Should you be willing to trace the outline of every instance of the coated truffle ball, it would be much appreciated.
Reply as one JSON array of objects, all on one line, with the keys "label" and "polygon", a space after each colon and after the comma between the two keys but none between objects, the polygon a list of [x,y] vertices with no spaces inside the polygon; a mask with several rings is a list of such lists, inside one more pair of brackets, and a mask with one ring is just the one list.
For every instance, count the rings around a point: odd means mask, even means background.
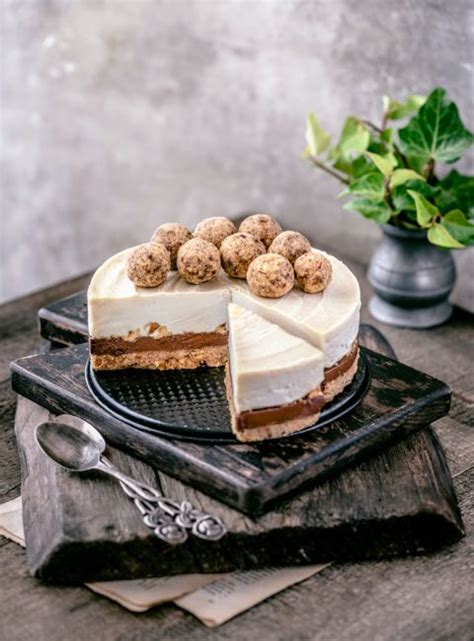
[{"label": "coated truffle ball", "polygon": [[180,276],[187,282],[193,284],[198,284],[206,282],[212,279],[220,271],[220,257],[219,250],[211,243],[200,238],[195,238],[186,242],[179,248],[177,258],[177,266]]},{"label": "coated truffle ball", "polygon": [[159,242],[163,244],[170,253],[171,263],[171,269],[176,270],[176,261],[178,248],[193,237],[191,231],[184,226],[178,223],[165,223],[156,229],[152,237],[151,242]]},{"label": "coated truffle ball", "polygon": [[329,260],[324,256],[315,252],[308,252],[297,259],[294,264],[294,268],[297,282],[304,292],[312,294],[323,291],[329,285],[332,275],[332,266]]},{"label": "coated truffle ball", "polygon": [[297,258],[306,253],[311,251],[311,245],[308,239],[300,233],[295,231],[284,231],[277,236],[269,247],[269,252],[277,253],[283,256],[293,264]]},{"label": "coated truffle ball", "polygon": [[243,279],[246,278],[248,268],[251,262],[258,256],[266,253],[266,249],[263,243],[250,234],[242,232],[238,232],[224,239],[220,247],[221,261],[223,269],[230,277]]},{"label": "coated truffle ball", "polygon": [[264,214],[255,214],[244,219],[239,227],[239,231],[252,234],[256,239],[262,242],[267,249],[276,237],[282,230],[278,222],[271,216]]},{"label": "coated truffle ball", "polygon": [[130,255],[128,259],[127,270],[128,277],[136,286],[148,288],[156,287],[162,284],[165,280],[171,264],[170,255],[165,246],[161,243],[150,242],[138,246]]},{"label": "coated truffle ball", "polygon": [[219,248],[224,239],[237,231],[236,227],[232,221],[224,217],[211,217],[203,220],[197,225],[194,231],[194,236],[210,242]]},{"label": "coated truffle ball", "polygon": [[268,253],[257,257],[250,265],[247,274],[247,282],[251,291],[256,295],[268,298],[279,298],[283,296],[292,289],[294,282],[294,271],[290,262],[282,256],[274,253]]}]

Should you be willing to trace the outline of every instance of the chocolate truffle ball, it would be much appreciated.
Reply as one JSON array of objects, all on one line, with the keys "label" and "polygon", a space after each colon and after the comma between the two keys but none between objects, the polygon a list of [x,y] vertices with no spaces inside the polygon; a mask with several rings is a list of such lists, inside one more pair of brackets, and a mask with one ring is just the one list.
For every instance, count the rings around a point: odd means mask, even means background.
[{"label": "chocolate truffle ball", "polygon": [[156,287],[162,284],[165,280],[171,264],[170,255],[165,246],[161,243],[150,242],[138,246],[130,255],[128,259],[127,270],[128,277],[136,286],[148,288]]},{"label": "chocolate truffle ball", "polygon": [[278,222],[270,216],[265,214],[255,214],[244,219],[239,227],[239,231],[252,234],[256,239],[262,242],[267,249],[276,237],[282,230]]},{"label": "chocolate truffle ball", "polygon": [[258,256],[266,253],[266,249],[262,242],[258,241],[255,237],[250,234],[242,232],[238,232],[224,239],[221,245],[220,250],[222,267],[230,277],[243,279],[246,278],[248,268],[251,262]]},{"label": "chocolate truffle ball", "polygon": [[268,298],[279,298],[283,296],[292,289],[294,282],[294,271],[290,262],[282,256],[274,253],[268,253],[257,257],[250,265],[247,274],[247,282],[251,291],[256,295]]},{"label": "chocolate truffle ball", "polygon": [[191,231],[184,226],[178,223],[165,223],[156,229],[152,237],[151,242],[159,242],[163,244],[170,253],[171,263],[171,269],[176,270],[176,261],[178,248],[193,237]]},{"label": "chocolate truffle ball", "polygon": [[293,264],[297,258],[306,253],[311,251],[311,245],[307,238],[298,232],[294,231],[284,231],[275,238],[269,248],[269,252],[277,253],[283,256]]},{"label": "chocolate truffle ball", "polygon": [[211,217],[203,220],[197,225],[194,231],[194,236],[210,242],[219,248],[223,240],[228,236],[236,232],[237,230],[233,222],[227,218],[223,217]]},{"label": "chocolate truffle ball", "polygon": [[206,282],[212,279],[219,271],[221,266],[219,250],[211,243],[200,238],[195,238],[186,242],[179,248],[177,258],[177,266],[180,276],[187,282],[193,284],[198,284]]},{"label": "chocolate truffle ball", "polygon": [[313,294],[323,291],[328,285],[332,276],[332,266],[329,260],[324,256],[315,252],[308,252],[297,259],[294,264],[294,268],[297,281],[302,290],[307,293]]}]

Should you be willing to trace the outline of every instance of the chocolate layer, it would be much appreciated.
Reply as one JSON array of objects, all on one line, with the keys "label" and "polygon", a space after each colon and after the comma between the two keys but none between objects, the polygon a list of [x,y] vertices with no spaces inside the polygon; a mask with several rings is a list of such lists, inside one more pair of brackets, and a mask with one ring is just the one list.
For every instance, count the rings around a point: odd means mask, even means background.
[{"label": "chocolate layer", "polygon": [[129,353],[141,352],[157,350],[171,351],[178,350],[194,349],[207,347],[224,346],[227,344],[227,333],[213,332],[188,332],[190,333],[175,334],[158,338],[154,338],[149,336],[141,336],[132,341],[127,341],[120,337],[98,338],[90,338],[90,354],[99,355],[118,356]]},{"label": "chocolate layer", "polygon": [[262,427],[276,423],[280,424],[308,416],[313,415],[318,413],[324,405],[325,401],[324,396],[318,394],[312,397],[307,397],[285,405],[242,412],[236,416],[237,431],[243,431],[254,428]]}]

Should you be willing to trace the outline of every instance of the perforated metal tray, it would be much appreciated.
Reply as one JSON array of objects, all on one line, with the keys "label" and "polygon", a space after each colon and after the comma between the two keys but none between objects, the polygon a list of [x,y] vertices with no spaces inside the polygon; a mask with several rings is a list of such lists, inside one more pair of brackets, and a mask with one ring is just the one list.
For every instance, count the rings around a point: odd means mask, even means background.
[{"label": "perforated metal tray", "polygon": [[[224,368],[210,368],[204,367],[192,370],[170,370],[164,371],[132,369],[109,371],[94,371],[89,361],[86,367],[86,381],[90,392],[97,402],[113,416],[138,429],[169,438],[198,441],[236,443],[236,439],[232,432],[224,382]],[[315,425],[299,431],[298,435],[311,431],[342,417],[353,409],[364,397],[370,382],[370,374],[367,360],[361,348],[358,370],[351,384],[337,397],[322,409],[319,421]]]}]

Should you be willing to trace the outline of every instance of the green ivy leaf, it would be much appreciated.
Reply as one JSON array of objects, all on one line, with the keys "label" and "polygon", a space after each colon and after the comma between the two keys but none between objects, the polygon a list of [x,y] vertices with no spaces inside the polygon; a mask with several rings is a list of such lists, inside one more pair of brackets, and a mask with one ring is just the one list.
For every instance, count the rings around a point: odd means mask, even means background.
[{"label": "green ivy leaf", "polygon": [[305,135],[307,144],[307,148],[310,154],[314,156],[318,156],[328,148],[330,144],[330,135],[322,129],[314,113],[310,113],[307,117],[306,124],[306,133]]},{"label": "green ivy leaf", "polygon": [[400,147],[405,154],[425,163],[432,160],[448,163],[456,161],[472,144],[474,137],[464,126],[460,118],[457,106],[449,99],[445,90],[441,88],[435,88],[418,112],[409,122],[406,126],[399,131]]},{"label": "green ivy leaf", "polygon": [[441,223],[435,223],[429,228],[427,236],[430,242],[441,247],[453,249],[462,248],[465,246],[462,243],[458,242]]},{"label": "green ivy leaf", "polygon": [[464,214],[461,210],[456,209],[449,212],[442,218],[442,224],[447,231],[459,242],[465,245],[474,245],[474,224],[470,223]]},{"label": "green ivy leaf", "polygon": [[422,174],[423,171],[427,163],[423,160],[425,159],[420,158],[410,155],[406,155],[407,163],[408,167],[420,174]]},{"label": "green ivy leaf", "polygon": [[412,115],[417,112],[426,100],[426,96],[413,95],[408,97],[405,103],[393,100],[386,96],[383,97],[384,112],[386,120],[397,120],[405,118]]},{"label": "green ivy leaf", "polygon": [[427,227],[435,216],[439,213],[437,208],[433,205],[422,195],[412,190],[408,190],[408,194],[414,199],[416,208],[416,216],[418,224],[422,227]]},{"label": "green ivy leaf", "polygon": [[374,169],[373,164],[365,155],[361,155],[353,161],[352,166],[352,174],[353,178],[358,178],[367,173],[373,172]]},{"label": "green ivy leaf", "polygon": [[417,224],[413,224],[408,222],[404,222],[403,225],[404,228],[412,230],[418,230],[419,232],[419,227]]},{"label": "green ivy leaf", "polygon": [[438,190],[435,202],[440,211],[444,213],[453,209],[460,209],[465,212],[468,218],[474,218],[474,176],[468,176],[460,174],[455,170],[452,170],[444,179],[438,182],[437,187]]},{"label": "green ivy leaf", "polygon": [[395,169],[392,174],[390,180],[390,186],[392,189],[409,181],[410,180],[419,180],[426,181],[421,175],[414,171],[409,169]]},{"label": "green ivy leaf", "polygon": [[391,128],[385,128],[380,135],[380,139],[391,149],[389,150],[393,149],[393,146],[395,130]]},{"label": "green ivy leaf", "polygon": [[384,177],[378,172],[372,172],[365,174],[351,182],[349,186],[344,192],[349,193],[361,198],[365,198],[378,201],[383,199],[384,193]]},{"label": "green ivy leaf", "polygon": [[373,162],[382,174],[387,177],[390,176],[393,170],[396,165],[396,161],[394,157],[386,156],[384,157],[380,155],[375,153],[367,152],[367,155]]},{"label": "green ivy leaf", "polygon": [[383,200],[377,202],[373,200],[365,198],[356,198],[343,206],[346,209],[356,211],[360,213],[365,217],[374,221],[380,224],[383,224],[389,221],[393,213]]},{"label": "green ivy leaf", "polygon": [[344,155],[352,152],[363,153],[368,147],[370,140],[370,134],[366,127],[357,119],[353,117],[348,117],[345,122],[341,136],[336,148]]},{"label": "green ivy leaf", "polygon": [[363,154],[369,146],[370,140],[370,134],[366,127],[357,118],[350,116],[346,120],[337,145],[330,151],[329,158],[333,161],[334,167],[349,174],[352,172],[353,155]]},{"label": "green ivy leaf", "polygon": [[437,193],[435,188],[422,180],[410,180],[405,183],[394,188],[392,192],[392,202],[397,212],[404,211],[416,210],[415,202],[411,195],[407,192],[411,190],[418,192],[428,199],[433,200],[435,194]]},{"label": "green ivy leaf", "polygon": [[389,161],[394,167],[398,165],[398,160],[396,154],[392,151],[393,147],[390,145],[382,142],[371,137],[371,141],[367,150],[367,152],[373,153],[378,155]]}]

